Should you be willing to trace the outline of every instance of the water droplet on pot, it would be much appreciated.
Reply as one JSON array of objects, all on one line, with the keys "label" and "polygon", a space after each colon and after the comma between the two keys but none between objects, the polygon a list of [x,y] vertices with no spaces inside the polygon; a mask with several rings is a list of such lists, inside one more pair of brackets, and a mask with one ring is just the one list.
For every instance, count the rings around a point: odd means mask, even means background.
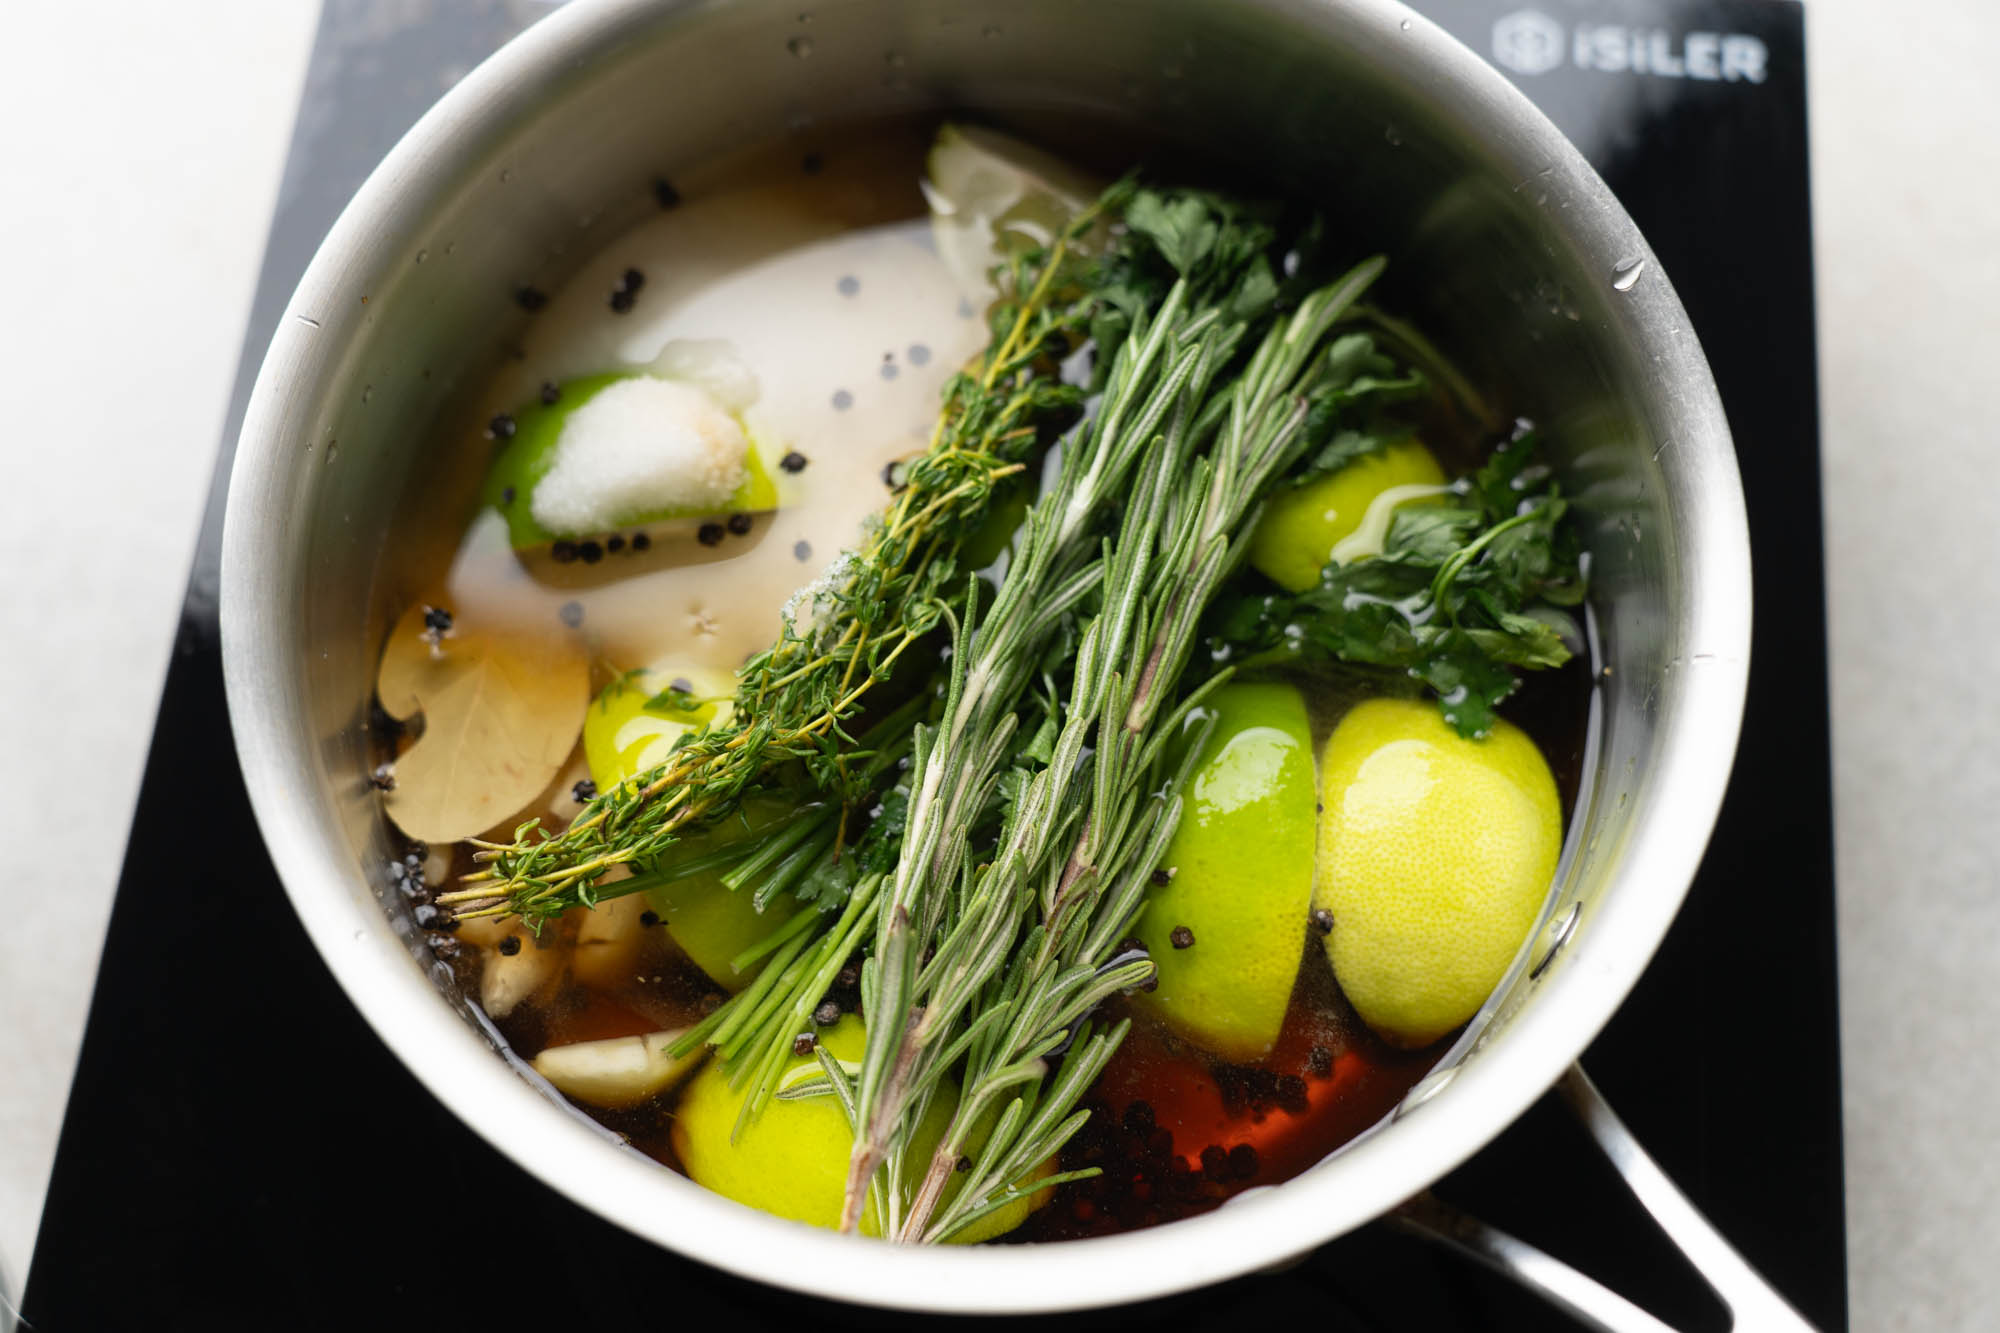
[{"label": "water droplet on pot", "polygon": [[1630,291],[1639,280],[1646,266],[1646,260],[1642,257],[1620,261],[1613,267],[1612,284],[1613,289],[1622,292]]},{"label": "water droplet on pot", "polygon": [[418,264],[424,263],[428,257],[428,249],[419,249],[414,256],[414,262]]},{"label": "water droplet on pot", "polygon": [[1403,144],[1402,136],[1395,126],[1389,125],[1385,127],[1384,135],[1385,141],[1392,146],[1399,147]]},{"label": "water droplet on pot", "polygon": [[787,41],[786,47],[790,54],[796,58],[803,59],[809,57],[813,51],[813,44],[810,38],[803,36],[795,36]]}]

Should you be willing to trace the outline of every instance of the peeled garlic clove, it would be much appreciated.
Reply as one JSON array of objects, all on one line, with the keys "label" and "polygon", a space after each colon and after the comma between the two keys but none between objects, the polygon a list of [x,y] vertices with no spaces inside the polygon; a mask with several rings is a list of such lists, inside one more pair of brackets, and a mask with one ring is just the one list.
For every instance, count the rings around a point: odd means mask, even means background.
[{"label": "peeled garlic clove", "polygon": [[521,942],[517,952],[509,954],[497,947],[487,951],[480,981],[481,1004],[487,1014],[494,1019],[504,1018],[523,1001],[554,980],[559,973],[566,952],[552,940],[544,944],[523,930],[516,930]]},{"label": "peeled garlic clove", "polygon": [[548,1048],[535,1057],[532,1067],[559,1090],[573,1099],[609,1110],[633,1107],[673,1087],[701,1061],[701,1049],[675,1060],[667,1050],[682,1034],[682,1030],[668,1030],[637,1036],[613,1038]]},{"label": "peeled garlic clove", "polygon": [[631,981],[646,934],[641,918],[648,909],[644,895],[634,894],[602,901],[582,916],[571,961],[572,976],[580,983],[603,991]]}]

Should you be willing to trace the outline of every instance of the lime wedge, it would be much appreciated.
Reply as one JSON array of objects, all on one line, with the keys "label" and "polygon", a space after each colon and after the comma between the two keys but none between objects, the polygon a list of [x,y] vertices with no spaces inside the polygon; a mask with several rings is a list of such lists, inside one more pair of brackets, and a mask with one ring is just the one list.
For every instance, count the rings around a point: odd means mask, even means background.
[{"label": "lime wedge", "polygon": [[1007,252],[1048,244],[1102,189],[1104,183],[1045,151],[1004,134],[978,126],[947,123],[940,129],[927,158],[924,190],[931,207],[932,229],[938,253],[968,296],[984,299],[993,294],[988,272]]}]

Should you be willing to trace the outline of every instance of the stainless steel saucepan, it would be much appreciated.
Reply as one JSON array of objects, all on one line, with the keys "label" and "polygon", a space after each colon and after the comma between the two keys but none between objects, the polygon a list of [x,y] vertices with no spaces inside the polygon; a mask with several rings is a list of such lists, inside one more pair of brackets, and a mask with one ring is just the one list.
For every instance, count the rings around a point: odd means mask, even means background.
[{"label": "stainless steel saucepan", "polygon": [[[1689,1245],[1740,1317],[1792,1318],[1636,1151],[1570,1067],[1644,969],[1689,886],[1725,787],[1744,698],[1750,619],[1747,529],[1730,439],[1708,368],[1675,292],[1634,225],[1569,142],[1511,86],[1433,24],[1391,0],[574,0],[503,49],[449,92],[374,172],[326,240],[283,317],[251,399],[228,499],[221,612],[229,700],[253,804],[288,893],[329,966],[381,1038],[465,1123],[557,1190],[657,1243],[742,1275],[852,1301],[937,1311],[1048,1311],[1151,1298],[1280,1262],[1385,1213],[1476,1250],[1608,1327],[1646,1317],[1544,1258],[1431,1205],[1422,1191],[1487,1142],[1560,1079],[1668,1231]],[[1299,1177],[1188,1221],[1109,1238],[1044,1245],[914,1248],[845,1237],[766,1216],[710,1193],[619,1144],[525,1079],[435,964],[383,874],[389,840],[369,785],[364,726],[376,651],[393,613],[377,575],[408,546],[407,506],[443,434],[431,428],[498,360],[520,315],[506,298],[521,281],[551,286],[650,208],[650,180],[802,126],[928,108],[987,116],[1127,121],[1328,203],[1363,243],[1393,257],[1396,302],[1466,366],[1543,424],[1587,529],[1602,680],[1582,795],[1545,915],[1503,986],[1448,1057],[1385,1123]]]}]

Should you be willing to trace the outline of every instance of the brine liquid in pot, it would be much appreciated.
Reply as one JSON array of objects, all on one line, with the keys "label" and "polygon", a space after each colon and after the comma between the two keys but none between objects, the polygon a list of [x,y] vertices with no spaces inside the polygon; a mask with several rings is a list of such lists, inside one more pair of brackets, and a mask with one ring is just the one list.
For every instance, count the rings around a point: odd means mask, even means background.
[{"label": "brine liquid in pot", "polygon": [[[471,450],[504,447],[523,404],[558,402],[564,385],[647,368],[745,394],[737,416],[772,490],[768,504],[679,522],[631,524],[586,540],[522,547],[506,513],[515,493],[478,510],[443,575],[402,569],[416,607],[445,612],[429,631],[434,650],[489,634],[566,644],[593,697],[627,673],[650,667],[665,681],[725,678],[778,634],[781,607],[849,547],[895,491],[899,462],[926,449],[947,379],[987,344],[989,291],[939,248],[920,182],[933,125],[911,123],[750,154],[701,180],[582,268],[561,290],[539,295],[520,348],[456,425]],[[1133,1016],[1134,1028],[1085,1099],[1091,1120],[1060,1152],[1061,1169],[1100,1168],[1098,1176],[1062,1185],[1006,1240],[1053,1240],[1127,1230],[1204,1212],[1245,1188],[1274,1184],[1303,1171],[1386,1115],[1450,1045],[1449,1036],[1415,1051],[1392,1048],[1360,1021],[1336,985],[1319,938],[1300,921],[1301,965],[1276,1048],[1250,1064],[1207,1052],[1124,999],[1110,1000],[1102,1017]],[[521,1058],[572,1045],[689,1028],[729,995],[676,944],[644,895],[571,911],[536,936],[515,921],[469,920],[431,939]],[[1578,664],[1530,676],[1505,713],[1531,735],[1554,772],[1565,812],[1574,807],[1583,740],[1588,671]],[[594,791],[581,742],[531,801],[465,833],[504,843],[524,819],[563,827]],[[625,1106],[572,1104],[656,1160],[676,1169],[672,1089]],[[468,842],[435,842],[408,867],[414,895],[447,892],[480,867]],[[1473,466],[1485,442],[1446,418],[1424,429],[1448,471]],[[1317,749],[1352,696],[1303,676]],[[839,975],[813,1020],[823,1027],[860,1006],[852,967]],[[382,756],[388,766],[422,736],[413,730]]]}]

